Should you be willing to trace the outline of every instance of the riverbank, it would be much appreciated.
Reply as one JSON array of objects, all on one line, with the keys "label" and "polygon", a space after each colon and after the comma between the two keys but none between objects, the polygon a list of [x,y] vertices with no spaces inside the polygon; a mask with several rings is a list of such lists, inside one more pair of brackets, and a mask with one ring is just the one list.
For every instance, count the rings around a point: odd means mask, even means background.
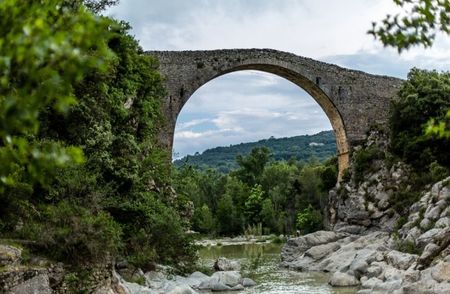
[{"label": "riverbank", "polygon": [[245,236],[227,237],[210,239],[206,239],[196,240],[194,244],[205,247],[210,246],[219,246],[240,245],[261,243],[275,243],[279,244],[283,243],[288,239],[283,235],[278,236],[274,235],[267,235],[255,236]]},{"label": "riverbank", "polygon": [[[359,233],[355,234],[355,227],[362,230],[363,225],[341,224],[333,231],[321,231],[288,240],[281,253],[282,265],[293,270],[304,271],[320,271],[332,273],[329,281],[332,286],[360,286],[359,294],[374,293],[450,293],[450,177],[435,184],[422,194],[421,198],[409,208],[409,215],[401,217],[397,216],[393,226],[397,228],[389,232],[377,230],[369,227]],[[356,201],[354,195],[350,194],[348,199]],[[355,209],[352,215],[357,215],[359,211]],[[352,208],[348,204],[347,209]]]}]

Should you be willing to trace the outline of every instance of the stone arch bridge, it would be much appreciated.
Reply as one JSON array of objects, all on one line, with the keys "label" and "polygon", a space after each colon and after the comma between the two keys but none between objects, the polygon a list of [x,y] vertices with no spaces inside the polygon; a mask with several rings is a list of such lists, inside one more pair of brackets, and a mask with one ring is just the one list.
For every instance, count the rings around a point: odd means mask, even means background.
[{"label": "stone arch bridge", "polygon": [[232,72],[244,70],[257,70],[274,74],[290,81],[302,88],[314,98],[324,111],[329,119],[336,135],[337,151],[340,177],[349,164],[349,151],[364,140],[369,129],[373,125],[387,123],[390,101],[395,95],[402,81],[396,78],[369,74],[359,71],[342,68],[338,66],[284,52],[267,49],[231,49],[229,50],[194,51],[149,51],[145,53],[156,57],[159,61],[160,70],[165,78],[167,96],[163,104],[163,112],[167,120],[160,140],[163,145],[172,150],[174,132],[177,118],[183,106],[197,89],[209,81],[219,76]]}]

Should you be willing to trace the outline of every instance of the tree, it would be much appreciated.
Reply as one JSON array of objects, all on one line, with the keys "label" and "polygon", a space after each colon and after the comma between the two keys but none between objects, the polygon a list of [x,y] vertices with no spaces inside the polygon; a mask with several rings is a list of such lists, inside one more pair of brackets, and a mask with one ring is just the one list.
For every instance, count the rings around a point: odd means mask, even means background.
[{"label": "tree", "polygon": [[216,216],[218,232],[219,234],[228,235],[236,233],[239,227],[236,223],[238,219],[236,219],[236,211],[233,202],[232,198],[229,194],[225,194],[219,201],[217,207]]},{"label": "tree", "polygon": [[250,186],[253,186],[258,183],[260,177],[263,173],[264,169],[270,158],[270,150],[265,147],[257,147],[252,149],[249,155],[245,157],[239,155],[235,158],[240,167],[234,174],[242,181]]},{"label": "tree", "polygon": [[[435,39],[436,33],[441,32],[446,34],[450,34],[450,0],[393,0],[396,5],[404,8],[404,16],[398,14],[394,16],[388,14],[381,24],[373,23],[373,28],[367,32],[377,38],[386,46],[396,47],[399,53],[413,46],[423,46],[427,48],[432,46]],[[430,118],[426,130],[427,134],[436,135],[446,138],[450,138],[450,110],[448,109],[447,116],[441,120],[438,118]]]},{"label": "tree", "polygon": [[314,232],[323,228],[323,218],[320,212],[320,210],[315,209],[310,205],[308,205],[308,206],[299,213],[298,212],[297,221],[297,227],[302,233],[303,234],[307,234],[313,232]]},{"label": "tree", "polygon": [[425,170],[434,161],[446,167],[450,167],[449,143],[449,139],[424,135],[424,129],[430,118],[444,119],[447,113],[446,109],[450,109],[450,101],[448,98],[450,95],[450,73],[439,73],[435,71],[430,71],[414,69],[408,75],[408,79],[402,86],[398,94],[398,98],[392,104],[392,108],[390,120],[391,138],[391,146],[393,153],[397,155],[420,170]]},{"label": "tree", "polygon": [[[81,163],[83,159],[81,149],[64,145],[50,140],[38,143],[34,139],[39,130],[39,112],[46,108],[51,108],[64,115],[76,101],[72,88],[92,69],[104,69],[107,60],[111,55],[107,47],[105,35],[108,31],[109,21],[94,16],[81,7],[70,9],[57,0],[43,1],[33,1],[22,5],[13,0],[5,0],[0,2],[0,85],[0,122],[2,126],[0,134],[0,194],[6,187],[30,180],[45,182],[56,168],[72,163]],[[90,53],[95,46],[97,55]]]},{"label": "tree", "polygon": [[261,222],[261,218],[260,214],[262,206],[263,197],[263,193],[262,188],[260,185],[255,185],[252,189],[250,194],[246,202],[245,203],[245,213],[249,224],[257,224]]},{"label": "tree", "polygon": [[422,45],[426,48],[432,46],[437,32],[442,32],[446,34],[450,33],[450,0],[392,0],[396,5],[404,9],[404,13],[393,15],[388,14],[380,24],[374,22],[373,27],[368,33],[378,39],[386,46],[395,47],[400,52],[414,46]]},{"label": "tree", "polygon": [[201,233],[211,233],[214,227],[214,220],[211,212],[209,208],[205,203],[201,207],[196,209],[195,212],[193,219],[193,226],[194,230],[196,230]]},{"label": "tree", "polygon": [[426,129],[426,134],[431,136],[434,135],[443,138],[450,139],[450,110],[448,110],[444,118],[440,120],[435,118],[432,118],[428,121]]},{"label": "tree", "polygon": [[260,216],[261,214],[261,219],[265,227],[270,229],[273,232],[277,232],[277,227],[275,222],[276,218],[276,214],[271,200],[272,199],[268,198],[264,200],[263,199]]}]

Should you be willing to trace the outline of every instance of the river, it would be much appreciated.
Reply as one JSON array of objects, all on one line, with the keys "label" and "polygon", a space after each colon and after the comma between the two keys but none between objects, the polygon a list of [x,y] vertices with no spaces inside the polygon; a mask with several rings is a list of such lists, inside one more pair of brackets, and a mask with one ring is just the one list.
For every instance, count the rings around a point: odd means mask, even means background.
[{"label": "river", "polygon": [[[327,284],[329,275],[325,273],[311,272],[298,272],[285,269],[279,267],[281,244],[265,243],[263,244],[257,243],[251,244],[230,245],[222,246],[211,246],[203,247],[199,252],[201,263],[205,266],[211,267],[216,259],[221,256],[233,260],[237,260],[241,263],[242,267],[241,271],[244,277],[249,277],[255,280],[258,285],[252,288],[248,288],[240,293],[255,293],[261,294],[265,293],[278,294],[296,294],[300,293],[317,294],[331,293],[344,294],[354,294],[358,290],[355,288],[334,288]],[[237,293],[235,292],[221,292],[224,293]]]}]

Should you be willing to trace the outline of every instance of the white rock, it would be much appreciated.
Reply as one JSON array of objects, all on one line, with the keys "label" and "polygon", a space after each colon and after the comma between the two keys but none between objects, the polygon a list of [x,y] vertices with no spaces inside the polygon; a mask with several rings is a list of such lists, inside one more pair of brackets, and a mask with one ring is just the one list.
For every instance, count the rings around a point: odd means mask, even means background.
[{"label": "white rock", "polygon": [[433,279],[439,282],[450,282],[450,263],[441,261],[431,269],[431,275]]},{"label": "white rock", "polygon": [[447,207],[442,211],[440,216],[441,218],[444,217],[450,216],[450,206]]},{"label": "white rock", "polygon": [[413,263],[417,261],[418,257],[417,255],[413,254],[405,253],[394,250],[390,252],[386,255],[386,256],[388,263],[394,267],[399,269],[404,270],[408,269]]},{"label": "white rock", "polygon": [[365,274],[366,274],[369,279],[372,278],[378,278],[382,272],[383,271],[382,267],[381,267],[377,265],[372,265],[368,267]]},{"label": "white rock", "polygon": [[[124,281],[122,283],[122,287],[125,288],[128,293],[126,294],[158,294],[158,292],[154,290],[140,285],[135,283],[132,283]],[[169,291],[166,292],[166,293],[171,291],[174,287],[171,287]]]},{"label": "white rock", "polygon": [[422,233],[422,231],[417,227],[413,227],[407,234],[406,238],[405,236],[405,241],[414,242],[414,244],[417,239]]},{"label": "white rock", "polygon": [[430,228],[431,224],[431,223],[430,219],[426,218],[423,218],[419,225],[421,229],[426,230],[428,230]]},{"label": "white rock", "polygon": [[193,289],[186,285],[179,285],[181,286],[176,286],[174,289],[167,293],[170,294],[196,294],[197,292],[193,290]]},{"label": "white rock", "polygon": [[400,281],[403,279],[404,275],[404,271],[398,269],[390,266],[388,266],[384,271],[383,275],[385,280],[389,281],[400,280]]},{"label": "white rock", "polygon": [[435,228],[441,228],[450,227],[450,218],[447,216],[440,218],[435,224]]},{"label": "white rock", "polygon": [[245,290],[244,286],[240,284],[239,284],[235,286],[230,289],[232,291],[240,291]]},{"label": "white rock", "polygon": [[347,273],[337,272],[335,272],[331,277],[329,283],[329,284],[333,286],[340,287],[356,286],[360,284],[360,283],[354,276]]},{"label": "white rock", "polygon": [[315,260],[317,260],[321,259],[330,253],[339,249],[340,245],[336,242],[331,242],[333,243],[324,244],[315,246],[309,249],[305,252],[305,256],[309,256]]},{"label": "white rock", "polygon": [[22,250],[16,247],[5,245],[0,244],[0,268],[1,266],[10,265],[16,265],[20,263]]},{"label": "white rock", "polygon": [[219,272],[215,272],[211,277],[211,279],[215,279],[224,284],[228,286],[233,287],[240,283],[241,279],[241,275],[239,272],[235,271],[221,271]]},{"label": "white rock", "polygon": [[11,293],[18,294],[49,294],[53,293],[52,289],[50,287],[48,274],[41,274],[29,279],[22,283],[16,286],[11,289]]},{"label": "white rock", "polygon": [[245,287],[252,287],[257,285],[255,281],[249,278],[243,278],[241,282],[241,284]]},{"label": "white rock", "polygon": [[439,206],[435,206],[431,208],[425,213],[424,217],[431,220],[437,220],[439,217],[441,212],[441,208]]},{"label": "white rock", "polygon": [[417,243],[419,247],[423,248],[428,244],[432,242],[436,237],[440,235],[443,229],[434,228],[434,229],[429,230],[421,235],[417,238]]},{"label": "white rock", "polygon": [[440,247],[437,245],[433,243],[430,243],[426,245],[419,259],[423,261],[428,259],[436,254]]},{"label": "white rock", "polygon": [[361,283],[361,287],[365,289],[372,289],[378,284],[384,283],[383,282],[383,281],[375,277],[373,277]]},{"label": "white rock", "polygon": [[191,287],[197,289],[201,283],[210,279],[210,277],[200,272],[195,272],[186,278],[186,283]]}]

